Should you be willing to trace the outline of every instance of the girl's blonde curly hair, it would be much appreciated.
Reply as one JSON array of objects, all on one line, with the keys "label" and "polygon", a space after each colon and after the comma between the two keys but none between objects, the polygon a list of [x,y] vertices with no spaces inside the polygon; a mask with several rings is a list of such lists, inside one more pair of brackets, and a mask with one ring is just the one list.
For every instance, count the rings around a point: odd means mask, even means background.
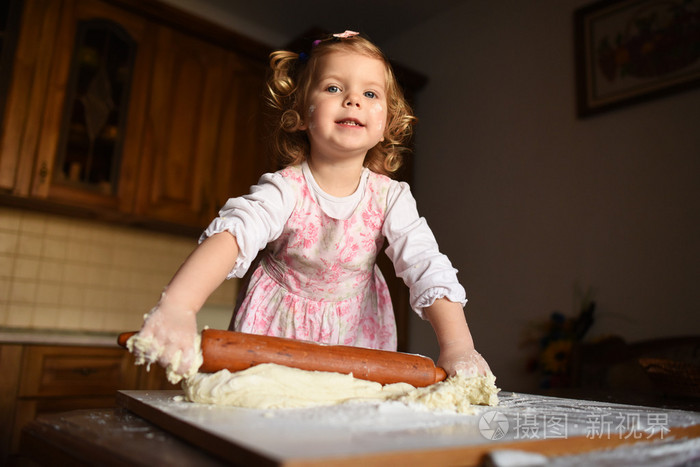
[{"label": "girl's blonde curly hair", "polygon": [[271,149],[279,164],[283,167],[298,164],[306,160],[310,150],[308,136],[300,128],[305,117],[305,111],[308,107],[307,100],[321,58],[335,52],[346,52],[358,53],[381,60],[385,64],[387,112],[387,123],[384,133],[384,139],[368,151],[364,161],[364,166],[375,172],[386,175],[394,174],[401,166],[403,154],[408,150],[407,145],[410,140],[416,119],[398,84],[389,61],[380,49],[366,38],[359,35],[345,38],[331,36],[315,42],[310,54],[300,54],[284,50],[273,52],[270,56],[271,73],[267,83],[266,93],[271,129]]}]

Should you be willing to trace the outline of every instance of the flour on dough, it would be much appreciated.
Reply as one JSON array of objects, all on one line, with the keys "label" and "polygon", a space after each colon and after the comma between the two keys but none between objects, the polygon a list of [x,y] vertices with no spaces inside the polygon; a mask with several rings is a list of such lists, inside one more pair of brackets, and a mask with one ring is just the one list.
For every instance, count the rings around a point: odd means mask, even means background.
[{"label": "flour on dough", "polygon": [[409,404],[421,404],[433,410],[450,410],[464,413],[471,411],[471,404],[483,404],[494,405],[498,404],[497,391],[494,375],[473,377],[459,375],[425,388],[415,388],[405,382],[385,385],[355,378],[351,375],[327,372],[302,370],[274,364],[261,364],[243,371],[232,373],[225,369],[213,374],[198,373],[182,382],[186,397],[189,401],[208,404],[227,405],[258,409],[297,408],[340,404],[345,402],[363,400],[394,400]]},{"label": "flour on dough", "polygon": [[490,372],[485,376],[479,376],[469,377],[459,373],[455,376],[449,377],[444,381],[422,388],[416,388],[404,395],[400,396],[397,400],[407,403],[420,403],[430,409],[443,410],[453,410],[460,413],[472,413],[471,405],[485,405],[494,406],[498,405],[498,389],[495,384],[495,376]]},{"label": "flour on dough", "polygon": [[[135,364],[138,365],[146,364],[148,372],[152,363],[157,362],[165,352],[165,348],[151,336],[147,337],[143,337],[140,332],[128,338],[126,345],[127,349],[135,356]],[[174,369],[179,367],[182,360],[182,351],[178,350],[172,355],[165,370],[167,378],[172,384],[176,384],[184,378],[190,378],[195,375],[203,362],[203,358],[201,348],[201,334],[195,333],[192,344],[194,352],[194,358],[186,372],[183,374],[176,373]],[[156,318],[159,307],[166,296],[166,291],[164,288],[159,301],[149,312],[144,315],[144,320],[157,319],[156,323],[164,324],[162,317]]]},{"label": "flour on dough", "polygon": [[243,371],[232,373],[224,369],[212,374],[199,373],[183,382],[183,386],[187,399],[193,402],[264,409],[281,408],[296,408],[339,404],[350,400],[367,399],[376,399],[381,400],[404,394],[414,388],[409,384],[399,383],[382,386],[378,383],[357,379],[352,376],[338,373],[302,370],[275,364],[267,363],[254,366]]}]

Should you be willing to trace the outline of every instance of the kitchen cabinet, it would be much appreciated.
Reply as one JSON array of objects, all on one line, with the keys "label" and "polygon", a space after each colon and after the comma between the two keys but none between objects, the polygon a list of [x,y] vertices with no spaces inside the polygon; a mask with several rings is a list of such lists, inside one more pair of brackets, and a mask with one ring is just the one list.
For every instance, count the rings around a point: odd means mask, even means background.
[{"label": "kitchen cabinet", "polygon": [[127,388],[138,388],[152,390],[177,388],[168,383],[163,370],[154,365],[149,373],[143,366],[134,366],[132,356],[123,349],[115,347],[101,347],[57,345],[0,344],[0,366],[3,376],[0,386],[0,416],[3,421],[0,431],[0,461],[5,461],[12,452],[16,452],[22,427],[40,415],[78,409],[111,408],[115,406],[116,391]]},{"label": "kitchen cabinet", "polygon": [[206,225],[230,196],[244,194],[263,172],[268,170],[257,138],[263,77],[265,72],[262,66],[251,62],[221,48],[209,47],[201,41],[168,28],[159,28],[156,33],[156,45],[150,87],[151,91],[144,108],[147,122],[139,153],[142,159],[135,212],[147,218],[196,226]]},{"label": "kitchen cabinet", "polygon": [[214,216],[227,197],[245,192],[270,166],[262,153],[260,97],[265,75],[267,49],[166,6],[153,1],[135,2],[128,0],[25,0],[0,140],[0,191],[6,196],[54,207],[67,207],[104,218],[129,223],[177,226],[197,232]]},{"label": "kitchen cabinet", "polygon": [[[62,182],[61,177],[54,170],[59,144],[69,136],[60,134],[62,130],[68,131],[63,116],[67,107],[66,97],[71,65],[81,61],[80,53],[73,54],[78,23],[98,17],[120,27],[134,42],[134,47],[139,47],[146,33],[146,20],[100,2],[26,0],[16,53],[12,80],[7,101],[0,150],[0,166],[2,170],[0,186],[18,196],[56,199],[77,205],[117,208],[119,197],[117,193],[100,193],[96,190],[88,190],[88,183],[81,190]],[[121,195],[125,205],[128,198],[129,179],[134,177],[134,157],[129,152],[122,162],[121,174],[125,180]],[[142,47],[133,68],[139,73],[148,72],[150,59]],[[137,107],[132,106],[131,125],[136,125]],[[132,94],[138,95],[138,81]]]}]

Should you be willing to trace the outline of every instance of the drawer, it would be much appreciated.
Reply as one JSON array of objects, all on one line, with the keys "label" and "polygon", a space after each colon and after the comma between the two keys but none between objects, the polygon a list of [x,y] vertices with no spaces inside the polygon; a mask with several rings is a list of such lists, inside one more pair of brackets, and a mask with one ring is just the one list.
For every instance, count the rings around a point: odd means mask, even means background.
[{"label": "drawer", "polygon": [[23,358],[23,372],[20,380],[19,397],[61,396],[88,396],[113,395],[117,389],[134,387],[136,374],[131,369],[131,362],[128,354],[123,349],[111,348],[44,346],[26,346]]}]

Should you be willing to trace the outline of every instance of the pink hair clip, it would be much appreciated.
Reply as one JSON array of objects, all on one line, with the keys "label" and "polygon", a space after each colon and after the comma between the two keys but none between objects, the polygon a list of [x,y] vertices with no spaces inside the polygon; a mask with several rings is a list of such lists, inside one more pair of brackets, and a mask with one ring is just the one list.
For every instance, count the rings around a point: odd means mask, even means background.
[{"label": "pink hair clip", "polygon": [[361,33],[353,31],[347,30],[342,33],[337,33],[324,39],[320,39],[313,41],[311,47],[312,49],[319,45],[322,42],[328,40],[334,40],[338,41],[341,39],[346,39],[354,37]]},{"label": "pink hair clip", "polygon": [[346,39],[359,35],[359,32],[352,31],[348,30],[347,30],[342,33],[339,33],[333,34],[333,37],[338,38]]}]

